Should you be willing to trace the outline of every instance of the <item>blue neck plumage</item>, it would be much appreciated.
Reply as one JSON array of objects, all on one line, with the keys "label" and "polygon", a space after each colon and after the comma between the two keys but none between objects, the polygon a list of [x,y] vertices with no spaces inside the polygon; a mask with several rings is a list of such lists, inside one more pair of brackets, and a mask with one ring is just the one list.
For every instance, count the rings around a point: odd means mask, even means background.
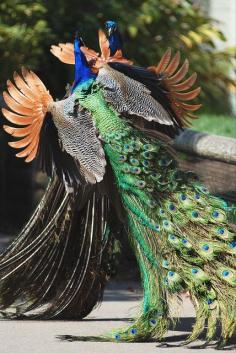
[{"label": "blue neck plumage", "polygon": [[89,66],[85,56],[83,52],[81,51],[79,39],[76,38],[74,41],[74,45],[75,65],[75,72],[74,83],[72,89],[72,93],[77,89],[78,89],[87,82],[90,81],[94,80],[97,76],[94,74]]},{"label": "blue neck plumage", "polygon": [[109,41],[109,47],[111,52],[111,56],[113,56],[116,52],[118,50],[122,50],[122,42],[121,37],[118,31],[115,31],[110,34],[108,39]]}]

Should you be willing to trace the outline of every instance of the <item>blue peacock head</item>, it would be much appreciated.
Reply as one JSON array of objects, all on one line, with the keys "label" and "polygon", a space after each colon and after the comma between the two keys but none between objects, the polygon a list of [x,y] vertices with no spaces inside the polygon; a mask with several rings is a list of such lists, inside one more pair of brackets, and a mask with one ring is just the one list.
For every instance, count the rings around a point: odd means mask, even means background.
[{"label": "blue peacock head", "polygon": [[72,93],[79,87],[83,84],[96,78],[96,75],[92,72],[91,67],[90,67],[85,55],[84,54],[81,50],[81,46],[85,45],[81,37],[77,31],[75,36],[74,43],[74,48],[75,64],[74,83],[72,89]]},{"label": "blue peacock head", "polygon": [[118,50],[122,50],[123,46],[122,39],[120,34],[118,28],[117,22],[113,21],[114,20],[110,20],[105,22],[105,27],[107,31],[108,36],[109,46],[111,52],[111,56],[113,56],[116,52]]},{"label": "blue peacock head", "polygon": [[112,20],[107,21],[105,23],[105,27],[108,33],[108,37],[109,36],[115,32],[116,32],[118,28],[117,24],[118,23]]}]

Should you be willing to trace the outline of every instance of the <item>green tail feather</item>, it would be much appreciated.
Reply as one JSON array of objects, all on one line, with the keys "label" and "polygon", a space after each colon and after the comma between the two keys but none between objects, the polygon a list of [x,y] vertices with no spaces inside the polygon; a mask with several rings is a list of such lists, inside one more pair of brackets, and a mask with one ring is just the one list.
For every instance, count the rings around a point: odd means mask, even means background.
[{"label": "green tail feather", "polygon": [[131,243],[135,252],[142,276],[144,295],[142,310],[134,324],[127,328],[119,330],[100,338],[102,340],[127,341],[142,341],[152,337],[161,338],[167,330],[170,319],[169,311],[169,297],[178,296],[183,290],[188,290],[195,306],[196,314],[196,322],[188,341],[196,339],[202,331],[207,320],[208,326],[206,340],[210,341],[215,333],[215,324],[218,319],[221,323],[221,341],[222,345],[235,332],[236,320],[235,310],[236,288],[236,265],[235,261],[236,245],[236,235],[229,227],[227,218],[229,213],[224,201],[209,194],[207,190],[196,178],[192,173],[185,173],[178,170],[169,148],[163,141],[145,133],[138,131],[131,127],[109,106],[105,102],[100,90],[91,90],[91,95],[81,95],[80,104],[91,112],[95,123],[104,142],[104,150],[113,170],[118,188],[127,216]]},{"label": "green tail feather", "polygon": [[171,158],[162,142],[144,136],[127,128],[121,132],[107,134],[104,138],[106,142],[104,148],[112,166],[126,211],[130,230],[130,240],[136,255],[142,276],[144,295],[142,312],[136,321],[128,328],[113,332],[107,336],[107,340],[124,341],[141,341],[153,337],[160,339],[166,331],[170,320],[169,311],[168,296],[176,296],[184,290],[189,291],[196,308],[196,322],[187,342],[195,340],[203,330],[207,320],[207,331],[206,338],[207,342],[211,340],[215,334],[216,321],[220,320],[222,327],[221,336],[223,341],[227,340],[235,331],[236,319],[232,314],[236,296],[236,266],[235,262],[236,244],[235,240],[236,236],[229,228],[227,224],[227,214],[224,201],[210,195],[205,187],[200,184],[191,173],[182,173],[177,170],[175,162]]}]

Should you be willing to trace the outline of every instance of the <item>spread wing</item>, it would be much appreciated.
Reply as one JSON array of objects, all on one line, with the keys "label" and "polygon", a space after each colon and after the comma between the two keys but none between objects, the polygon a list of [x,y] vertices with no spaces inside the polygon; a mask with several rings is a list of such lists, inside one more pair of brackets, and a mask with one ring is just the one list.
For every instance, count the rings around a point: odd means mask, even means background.
[{"label": "spread wing", "polygon": [[170,101],[172,107],[181,126],[189,126],[189,120],[197,117],[191,113],[197,110],[201,107],[201,104],[187,104],[186,101],[190,101],[198,96],[200,92],[200,87],[190,90],[196,80],[198,74],[194,73],[187,78],[185,76],[187,75],[189,68],[189,63],[187,59],[184,62],[180,67],[180,54],[181,53],[177,52],[172,59],[171,53],[171,49],[169,47],[166,52],[165,52],[157,66],[148,67],[149,69],[157,75],[162,77],[162,86],[167,92],[166,94]]},{"label": "spread wing", "polygon": [[103,176],[106,164],[102,148],[101,143],[96,136],[96,131],[92,123],[91,117],[84,111],[79,111],[79,108],[75,108],[76,118],[72,123],[65,120],[62,125],[56,126],[52,115],[48,110],[64,101],[54,102],[51,96],[38,76],[34,73],[22,68],[22,75],[14,74],[14,83],[7,81],[7,92],[3,92],[4,99],[9,109],[3,108],[2,112],[6,119],[13,124],[13,126],[5,125],[3,127],[6,132],[18,140],[8,143],[13,148],[19,150],[16,155],[17,157],[24,158],[26,162],[30,162],[37,157],[41,169],[51,177],[55,171],[60,179],[72,186],[75,183],[79,184],[87,182],[94,183],[101,180]]},{"label": "spread wing", "polygon": [[[101,54],[98,53],[88,47],[82,46],[81,49],[92,68],[95,72],[106,62],[117,62],[124,63],[129,65],[132,64],[132,61],[124,58],[121,50],[117,50],[113,56],[110,55],[109,42],[105,34],[102,30],[99,30],[98,35],[99,39],[99,43]],[[58,58],[62,62],[66,64],[70,64],[75,65],[74,47],[72,43],[60,43],[57,45],[52,45],[50,50],[52,54]]]},{"label": "spread wing", "polygon": [[165,125],[173,125],[174,123],[170,116],[160,103],[152,97],[151,92],[145,85],[112,68],[111,66],[105,64],[100,68],[96,81],[102,88],[104,97],[108,103],[112,105],[115,109],[117,111],[123,115],[141,117],[149,121],[153,121]]},{"label": "spread wing", "polygon": [[59,138],[62,144],[64,150],[78,162],[80,167],[80,172],[88,183],[93,183],[100,182],[103,178],[105,171],[106,161],[101,142],[97,136],[96,129],[93,123],[92,117],[88,111],[80,106],[74,99],[73,95],[63,101],[57,103],[62,103],[63,110],[63,116],[61,119],[61,112],[53,114],[53,119],[58,131]]},{"label": "spread wing", "polygon": [[22,150],[15,155],[18,157],[25,158],[26,163],[33,160],[37,154],[39,146],[40,133],[44,120],[48,105],[53,102],[52,97],[51,96],[42,82],[36,74],[23,68],[21,76],[14,72],[14,76],[15,86],[9,79],[7,82],[7,88],[8,92],[4,92],[3,96],[6,103],[11,110],[3,108],[2,112],[6,119],[19,127],[15,127],[4,125],[3,127],[6,132],[12,136],[20,138],[19,141],[9,142],[9,145],[14,148]]},{"label": "spread wing", "polygon": [[80,171],[80,167],[78,161],[76,160],[62,148],[61,142],[59,138],[58,131],[53,121],[52,116],[49,112],[46,116],[41,130],[39,144],[39,150],[37,160],[40,169],[46,173],[49,177],[53,177],[54,173],[58,176],[60,180],[66,183],[67,185],[72,186],[75,184],[85,184],[85,180],[83,176]]},{"label": "spread wing", "polygon": [[[74,65],[75,64],[74,47],[72,43],[59,43],[58,46],[54,45],[52,45],[50,50],[53,55],[57,57],[60,61],[66,64],[70,64]],[[81,49],[85,55],[88,62],[92,60],[96,60],[99,54],[93,50],[83,46]]]}]

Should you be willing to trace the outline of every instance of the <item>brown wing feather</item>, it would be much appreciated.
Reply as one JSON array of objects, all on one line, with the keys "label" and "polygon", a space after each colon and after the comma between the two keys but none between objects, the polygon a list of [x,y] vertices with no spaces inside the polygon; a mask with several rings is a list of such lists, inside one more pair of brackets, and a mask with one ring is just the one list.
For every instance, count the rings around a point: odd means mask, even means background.
[{"label": "brown wing feather", "polygon": [[22,77],[18,75],[19,74],[15,72],[13,76],[14,78],[15,83],[18,89],[27,97],[33,102],[37,98],[37,94],[33,93],[31,89],[23,79]]},{"label": "brown wing feather", "polygon": [[39,141],[39,137],[35,143],[35,145],[31,151],[28,155],[26,159],[25,158],[25,162],[29,163],[30,162],[34,159],[35,159],[35,158],[37,154],[38,147]]},{"label": "brown wing feather", "polygon": [[59,47],[65,52],[69,54],[74,54],[74,47],[72,43],[59,43]]},{"label": "brown wing feather", "polygon": [[32,108],[32,101],[21,93],[14,85],[9,79],[7,82],[7,88],[9,93],[13,99],[17,101],[17,102],[21,104],[26,108]]},{"label": "brown wing feather", "polygon": [[115,54],[106,61],[109,62],[119,62],[127,65],[131,65],[134,63],[131,60],[124,58],[121,50],[117,50]]},{"label": "brown wing feather", "polygon": [[82,45],[81,50],[84,54],[86,57],[87,61],[94,60],[92,59],[97,59],[99,55],[100,54],[95,51],[87,47],[83,46]]},{"label": "brown wing feather", "polygon": [[[118,62],[130,65],[134,63],[130,60],[124,58],[121,50],[117,50],[117,52],[112,56],[110,56],[109,42],[105,34],[102,30],[98,31],[99,42],[101,53],[101,55],[95,51],[87,47],[83,46],[82,45],[81,50],[85,55],[87,60],[90,64],[93,71],[97,72],[101,66],[105,63],[112,62]],[[74,48],[72,43],[59,43],[58,46],[52,45],[50,50],[52,54],[58,58],[61,62],[68,64],[75,64],[74,52]]]},{"label": "brown wing feather", "polygon": [[189,78],[182,82],[177,84],[172,84],[172,87],[173,91],[179,92],[184,91],[192,87],[196,80],[197,76],[197,74],[195,73],[193,74],[189,77]]},{"label": "brown wing feather", "polygon": [[52,45],[50,51],[53,55],[57,57],[60,61],[66,64],[70,64],[74,65],[75,61],[74,54],[74,52],[70,53],[66,52],[60,45],[58,46]]},{"label": "brown wing feather", "polygon": [[200,92],[200,86],[190,91],[188,91],[194,84],[197,77],[196,73],[192,74],[190,77],[186,78],[185,77],[188,72],[189,68],[189,63],[187,59],[186,59],[181,67],[179,67],[180,63],[180,54],[178,51],[171,60],[171,49],[168,49],[164,54],[161,59],[159,63],[156,67],[152,66],[148,69],[150,70],[158,75],[163,75],[163,83],[164,87],[168,92],[168,97],[171,103],[172,108],[174,111],[181,126],[189,126],[189,119],[195,119],[198,117],[188,112],[195,111],[201,107],[201,104],[187,104],[183,102],[192,100],[198,96]]},{"label": "brown wing feather", "polygon": [[183,109],[193,111],[199,110],[197,109],[201,108],[202,104],[198,104],[190,105],[185,103],[181,103],[180,105]]},{"label": "brown wing feather", "polygon": [[176,98],[180,100],[185,101],[191,100],[195,98],[199,95],[201,88],[199,87],[195,89],[186,93],[180,93],[176,92],[176,91],[171,94]]},{"label": "brown wing feather", "polygon": [[15,137],[24,137],[30,134],[31,131],[34,125],[34,122],[33,124],[28,126],[24,128],[15,128],[10,126],[4,125],[3,124],[3,129],[9,134]]},{"label": "brown wing feather", "polygon": [[101,58],[107,61],[107,60],[110,56],[109,42],[104,32],[100,29],[99,28],[98,34],[99,40],[99,44],[101,51]]},{"label": "brown wing feather", "polygon": [[41,128],[39,124],[38,124],[36,125],[35,125],[33,129],[32,129],[30,134],[29,134],[25,137],[17,141],[11,142],[9,142],[9,145],[12,147],[17,149],[25,147],[29,145],[38,135],[40,128]]},{"label": "brown wing feather", "polygon": [[[52,54],[58,58],[58,59],[64,63],[75,65],[74,48],[72,43],[59,43],[58,46],[54,45],[52,45],[50,50]],[[85,55],[88,61],[97,59],[97,58],[99,54],[93,50],[84,46],[80,48]]]},{"label": "brown wing feather", "polygon": [[167,78],[169,86],[170,85],[180,82],[185,76],[187,74],[189,67],[189,63],[187,59],[186,59],[184,63],[181,67],[174,75]]},{"label": "brown wing feather", "polygon": [[12,112],[7,110],[8,109],[3,108],[2,111],[3,115],[11,122],[17,125],[25,125],[32,124],[33,120],[33,118],[32,117],[28,117],[20,115],[13,113]]},{"label": "brown wing feather", "polygon": [[11,81],[7,82],[8,93],[4,92],[3,96],[6,103],[12,111],[3,108],[2,112],[7,120],[22,127],[17,128],[5,125],[3,127],[6,132],[10,135],[21,138],[17,141],[9,142],[10,146],[17,149],[22,148],[24,149],[15,155],[18,157],[26,157],[25,161],[28,162],[34,159],[38,151],[39,139],[41,129],[48,106],[53,101],[51,96],[42,82],[35,73],[24,68],[22,68],[22,76],[16,73],[14,75],[15,86]]},{"label": "brown wing feather", "polygon": [[22,151],[16,154],[16,156],[21,158],[26,157],[28,157],[35,148],[38,148],[39,138],[38,136],[37,138],[33,140],[31,144],[30,144]]},{"label": "brown wing feather", "polygon": [[170,76],[176,71],[179,65],[180,61],[180,52],[177,52],[174,57],[171,61],[167,68],[166,68],[165,72]]},{"label": "brown wing feather", "polygon": [[159,73],[165,71],[166,68],[170,61],[171,57],[171,48],[168,48],[162,57],[159,63],[155,68],[156,73]]},{"label": "brown wing feather", "polygon": [[7,92],[3,92],[3,97],[5,102],[11,110],[15,111],[18,114],[26,115],[26,116],[30,114],[31,112],[32,111],[28,108],[23,106],[13,99]]}]

